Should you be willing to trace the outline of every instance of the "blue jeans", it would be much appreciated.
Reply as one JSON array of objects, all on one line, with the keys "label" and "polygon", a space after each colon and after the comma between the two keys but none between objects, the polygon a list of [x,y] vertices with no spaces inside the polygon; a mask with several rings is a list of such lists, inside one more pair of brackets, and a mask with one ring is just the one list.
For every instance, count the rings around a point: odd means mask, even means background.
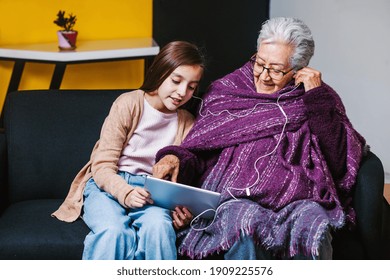
[{"label": "blue jeans", "polygon": [[[260,247],[255,245],[253,238],[249,236],[241,234],[240,239],[234,243],[232,247],[224,254],[224,260],[270,260],[274,259],[270,252]],[[328,260],[332,259],[332,255],[333,251],[331,243],[333,238],[328,230],[320,248],[319,256],[309,256],[297,255],[291,258],[294,260],[304,260],[313,259],[324,260]]]},{"label": "blue jeans", "polygon": [[[84,244],[83,259],[127,260],[140,259],[154,260],[155,259],[177,259],[176,242],[176,234],[172,224],[172,220],[169,210],[152,205],[148,205],[142,208],[132,209],[127,209],[120,205],[114,197],[108,193],[102,190],[96,185],[95,181],[91,178],[86,184],[84,192],[84,207],[83,220],[92,231],[86,237]],[[146,178],[119,171],[118,174],[133,186],[143,186]]]}]

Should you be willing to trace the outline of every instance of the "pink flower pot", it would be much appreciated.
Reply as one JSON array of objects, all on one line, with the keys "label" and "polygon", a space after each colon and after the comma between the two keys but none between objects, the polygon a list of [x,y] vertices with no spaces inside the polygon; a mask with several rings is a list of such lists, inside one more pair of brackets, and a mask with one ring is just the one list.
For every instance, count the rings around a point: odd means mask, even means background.
[{"label": "pink flower pot", "polygon": [[77,31],[57,31],[58,41],[59,46],[60,50],[74,50],[76,47],[76,41],[78,33]]}]

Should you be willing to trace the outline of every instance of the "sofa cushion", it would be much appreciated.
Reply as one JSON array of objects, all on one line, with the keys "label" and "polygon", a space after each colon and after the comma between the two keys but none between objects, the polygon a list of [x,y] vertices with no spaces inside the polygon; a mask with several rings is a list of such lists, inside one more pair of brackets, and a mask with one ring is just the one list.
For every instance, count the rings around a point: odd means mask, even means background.
[{"label": "sofa cushion", "polygon": [[72,223],[67,223],[57,220],[49,215],[60,206],[62,199],[47,199],[45,200],[32,200],[20,202],[11,205],[2,215],[0,221],[0,258],[10,260],[14,259],[33,260],[60,260],[81,259],[83,248],[83,242],[89,230],[85,223],[80,219]]},{"label": "sofa cushion", "polygon": [[5,209],[7,202],[7,198],[6,200],[7,194],[7,187],[6,189],[7,183],[7,159],[6,154],[7,156],[6,138],[3,130],[0,127],[0,180],[0,213]]},{"label": "sofa cushion", "polygon": [[8,153],[9,203],[32,199],[64,198],[68,192],[70,184],[76,174],[88,160],[92,149],[98,138],[102,124],[109,111],[113,101],[126,90],[101,90],[97,91],[83,90],[64,90],[58,91],[37,90],[33,91],[22,91],[10,93],[8,97],[5,109],[5,127],[7,138]]}]

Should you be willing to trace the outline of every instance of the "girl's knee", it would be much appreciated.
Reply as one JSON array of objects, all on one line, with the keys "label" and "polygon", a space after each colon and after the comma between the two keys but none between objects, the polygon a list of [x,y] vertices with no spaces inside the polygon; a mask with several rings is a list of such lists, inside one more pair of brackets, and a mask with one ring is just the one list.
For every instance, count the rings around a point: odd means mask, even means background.
[{"label": "girl's knee", "polygon": [[150,206],[145,209],[145,211],[144,215],[148,217],[149,218],[156,218],[168,220],[171,220],[170,211],[170,210],[156,206]]},{"label": "girl's knee", "polygon": [[142,225],[143,229],[145,230],[149,230],[153,232],[168,233],[174,233],[173,225],[172,223],[172,219],[170,215],[170,211],[166,209],[158,207],[149,207],[146,212],[144,218]]}]

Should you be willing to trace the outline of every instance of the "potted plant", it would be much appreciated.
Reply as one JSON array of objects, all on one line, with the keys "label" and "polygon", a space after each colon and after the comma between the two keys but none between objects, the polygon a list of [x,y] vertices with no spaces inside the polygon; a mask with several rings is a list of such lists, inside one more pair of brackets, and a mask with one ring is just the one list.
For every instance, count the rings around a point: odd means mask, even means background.
[{"label": "potted plant", "polygon": [[57,17],[55,21],[54,19],[54,23],[58,26],[62,28],[62,30],[57,31],[58,40],[59,44],[59,48],[62,50],[74,50],[76,47],[76,41],[78,33],[77,31],[73,29],[77,19],[72,13],[68,14],[68,16],[65,16],[65,11],[60,10],[57,15]]}]

